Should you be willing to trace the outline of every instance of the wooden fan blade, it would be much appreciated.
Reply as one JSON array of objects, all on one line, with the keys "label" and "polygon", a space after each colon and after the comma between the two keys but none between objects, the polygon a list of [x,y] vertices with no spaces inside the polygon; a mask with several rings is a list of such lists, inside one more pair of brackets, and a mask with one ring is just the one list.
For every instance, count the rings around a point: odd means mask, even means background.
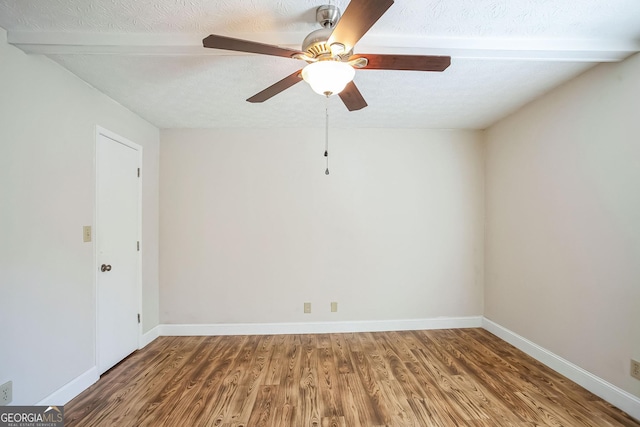
[{"label": "wooden fan blade", "polygon": [[362,95],[353,81],[351,81],[339,94],[339,96],[349,111],[354,111],[362,109],[368,105],[364,99]]},{"label": "wooden fan blade", "polygon": [[299,70],[279,81],[253,96],[246,100],[249,102],[254,103],[260,103],[265,101],[285,90],[302,81],[301,74],[301,70]]},{"label": "wooden fan blade", "polygon": [[346,52],[350,51],[361,38],[388,9],[394,2],[393,0],[352,0],[347,7],[332,33],[328,41],[329,45],[335,42],[343,44]]},{"label": "wooden fan blade", "polygon": [[293,55],[302,53],[303,52],[267,44],[217,35],[210,35],[203,40],[203,46],[207,48],[211,48],[260,54],[284,57],[291,58]]},{"label": "wooden fan blade", "polygon": [[368,64],[361,69],[394,70],[427,71],[433,71],[440,72],[449,67],[451,60],[450,56],[436,56],[404,55],[363,54],[359,54],[349,57],[350,61],[361,57],[368,59]]}]

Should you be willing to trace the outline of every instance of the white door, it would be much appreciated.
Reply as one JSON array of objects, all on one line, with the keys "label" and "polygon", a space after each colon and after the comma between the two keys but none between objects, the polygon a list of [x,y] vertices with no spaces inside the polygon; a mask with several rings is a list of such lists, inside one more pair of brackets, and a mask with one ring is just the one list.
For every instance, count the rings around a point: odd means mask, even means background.
[{"label": "white door", "polygon": [[138,245],[140,218],[139,212],[140,204],[139,168],[141,155],[141,148],[121,138],[99,129],[96,137],[97,201],[96,220],[97,288],[97,365],[100,375],[119,362],[138,348],[139,328],[140,287],[139,274],[140,262]]}]

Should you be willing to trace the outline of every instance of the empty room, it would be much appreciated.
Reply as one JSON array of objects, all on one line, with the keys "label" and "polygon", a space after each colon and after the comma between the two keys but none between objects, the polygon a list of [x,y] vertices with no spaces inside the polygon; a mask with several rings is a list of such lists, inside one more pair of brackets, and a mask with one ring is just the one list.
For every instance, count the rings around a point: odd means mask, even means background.
[{"label": "empty room", "polygon": [[417,426],[640,426],[640,3],[636,0],[479,0],[204,1],[0,0],[0,427],[41,418],[57,426],[331,426],[342,427]]}]

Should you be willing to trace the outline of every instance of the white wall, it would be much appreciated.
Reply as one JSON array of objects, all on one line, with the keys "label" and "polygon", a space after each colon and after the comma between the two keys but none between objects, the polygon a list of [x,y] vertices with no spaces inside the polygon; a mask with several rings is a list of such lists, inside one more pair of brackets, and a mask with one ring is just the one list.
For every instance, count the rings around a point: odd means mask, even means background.
[{"label": "white wall", "polygon": [[487,198],[485,313],[487,317],[630,393],[640,396],[640,382],[630,377],[629,366],[631,357],[640,358],[640,114],[640,56],[636,55],[623,63],[600,65],[548,94],[490,128],[486,133],[487,149],[486,178]]},{"label": "white wall", "polygon": [[82,225],[93,225],[95,198],[95,175],[94,166],[95,126],[99,125],[144,146],[143,225],[144,328],[148,330],[158,323],[158,194],[159,130],[89,86],[50,60],[39,56],[29,56],[6,43],[6,31],[0,30],[0,347],[0,383],[13,379],[14,404],[34,404],[85,372],[95,365],[95,290],[93,262],[93,243],[82,243]]},{"label": "white wall", "polygon": [[[371,129],[351,130],[331,129],[331,176],[324,175],[324,131],[286,130],[174,130],[161,132],[161,300],[161,322],[170,324],[209,323],[294,322],[419,319],[441,316],[469,316],[483,313],[483,152],[479,133],[462,131],[392,130]],[[302,314],[304,301],[312,302],[312,314]],[[330,313],[330,301],[339,302],[339,313]]]}]

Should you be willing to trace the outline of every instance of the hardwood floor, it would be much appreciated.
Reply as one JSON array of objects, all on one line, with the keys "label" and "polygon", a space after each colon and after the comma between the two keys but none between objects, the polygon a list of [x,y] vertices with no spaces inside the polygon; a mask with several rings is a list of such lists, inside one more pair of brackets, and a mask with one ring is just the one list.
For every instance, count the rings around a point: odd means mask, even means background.
[{"label": "hardwood floor", "polygon": [[184,337],[161,337],[108,372],[95,384],[65,406],[65,426],[218,426],[222,427],[285,426],[297,427],[456,426],[488,427],[503,426],[525,427],[542,426],[640,426],[627,415],[481,328],[374,333],[255,336]]}]

